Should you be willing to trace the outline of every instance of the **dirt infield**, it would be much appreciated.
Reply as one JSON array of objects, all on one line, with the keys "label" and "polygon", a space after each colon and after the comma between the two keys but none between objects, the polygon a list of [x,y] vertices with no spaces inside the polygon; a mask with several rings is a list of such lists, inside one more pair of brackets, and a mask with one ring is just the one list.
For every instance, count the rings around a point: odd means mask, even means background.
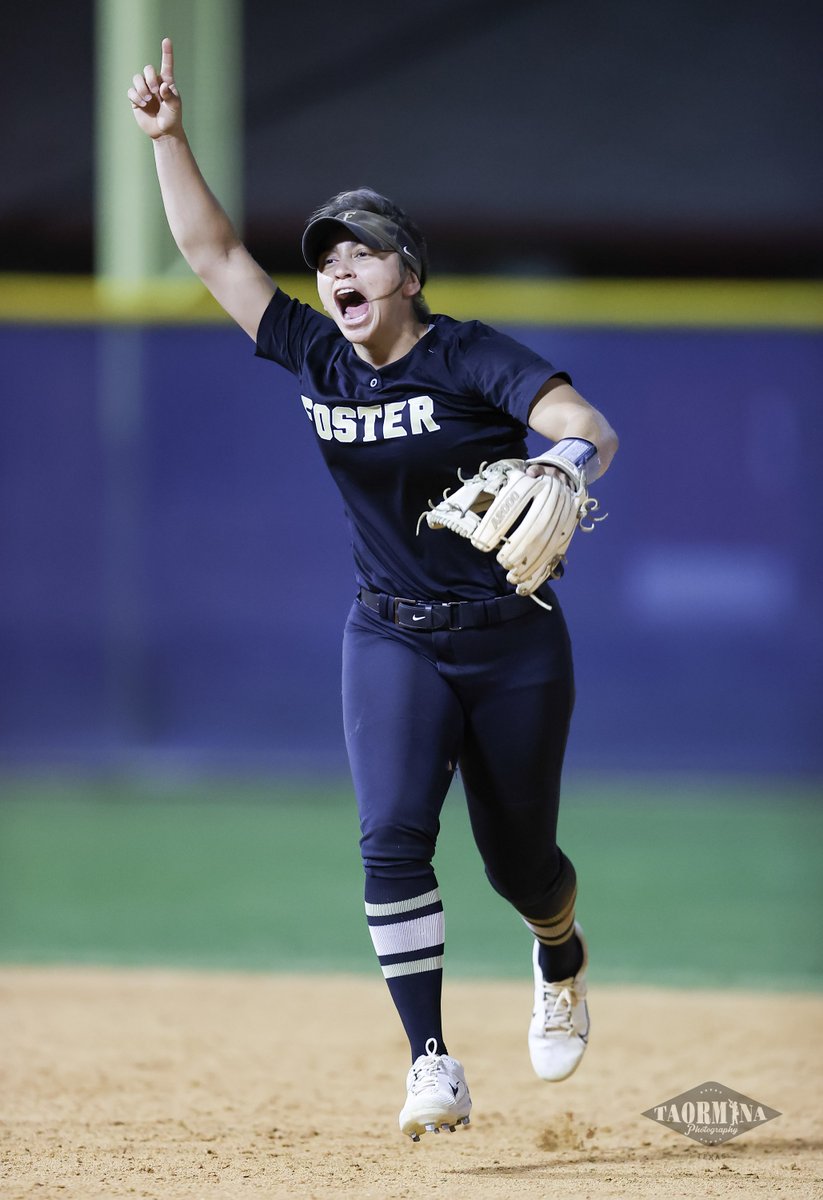
[{"label": "dirt infield", "polygon": [[[591,1048],[577,1076],[561,1085],[546,1085],[532,1076],[524,1043],[530,1001],[529,984],[446,982],[446,1013],[450,1050],[465,1062],[475,1107],[470,1129],[426,1137],[416,1146],[399,1135],[396,1123],[408,1061],[381,979],[241,975],[125,970],[10,968],[0,970],[0,1046],[3,1200],[112,1197],[185,1198],[375,1197],[381,1200],[466,1197],[494,1200],[510,1197],[617,1198],[823,1196],[823,1136],[820,1083],[823,1060],[823,1000],[819,997],[593,987]],[[715,1080],[783,1113],[775,1120],[719,1147],[706,1147],[641,1116],[643,1111],[707,1080]]]}]

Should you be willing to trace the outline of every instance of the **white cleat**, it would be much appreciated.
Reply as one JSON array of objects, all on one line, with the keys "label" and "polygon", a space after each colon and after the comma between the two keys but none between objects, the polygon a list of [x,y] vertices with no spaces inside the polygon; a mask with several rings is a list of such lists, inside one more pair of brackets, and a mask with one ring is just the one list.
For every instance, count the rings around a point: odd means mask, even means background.
[{"label": "white cleat", "polygon": [[457,1060],[446,1055],[438,1055],[436,1039],[429,1039],[426,1044],[426,1054],[416,1058],[406,1078],[407,1100],[399,1116],[400,1131],[416,1142],[424,1132],[438,1133],[441,1128],[454,1132],[457,1125],[469,1125],[472,1104],[462,1066]]},{"label": "white cleat", "polygon": [[551,982],[544,980],[539,963],[539,944],[535,939],[533,951],[533,962],[535,989],[534,1008],[528,1034],[529,1051],[533,1068],[539,1077],[548,1081],[561,1081],[569,1077],[577,1068],[587,1047],[590,1025],[586,998],[586,972],[588,965],[587,946],[579,925],[575,924],[575,931],[583,948],[583,962],[576,976],[563,980]]}]

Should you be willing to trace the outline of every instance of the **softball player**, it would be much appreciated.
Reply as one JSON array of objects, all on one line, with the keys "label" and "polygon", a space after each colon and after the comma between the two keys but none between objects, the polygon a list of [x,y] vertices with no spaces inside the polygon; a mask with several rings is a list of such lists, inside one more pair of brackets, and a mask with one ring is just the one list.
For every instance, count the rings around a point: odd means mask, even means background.
[{"label": "softball player", "polygon": [[445,916],[432,863],[443,800],[459,765],[474,837],[490,882],[532,931],[535,998],[528,1038],[533,1068],[544,1080],[563,1080],[576,1069],[587,1044],[586,947],[574,917],[575,869],[555,842],[561,771],[573,701],[572,656],[560,606],[547,584],[534,596],[514,594],[498,561],[450,533],[417,526],[429,500],[485,460],[524,459],[528,426],[555,443],[554,452],[585,470],[589,482],[607,468],[618,443],[608,422],[574,390],[567,375],[525,347],[483,324],[431,315],[423,298],[428,256],[421,232],[399,207],[368,189],[339,194],[316,211],[306,227],[302,248],[327,316],[286,296],[250,256],[202,178],[183,131],[180,96],[174,82],[172,44],[166,39],[159,72],[147,65],[128,92],[138,126],[151,137],[168,222],[182,254],[225,310],[256,343],[256,353],[296,374],[306,414],[342,496],[350,526],[358,591],[345,627],[343,647],[343,724],[361,821],[366,913],[374,948],[410,1044],[412,1061],[399,1128],[411,1137],[468,1123],[471,1103],[462,1065],[448,1053],[440,1018]]}]

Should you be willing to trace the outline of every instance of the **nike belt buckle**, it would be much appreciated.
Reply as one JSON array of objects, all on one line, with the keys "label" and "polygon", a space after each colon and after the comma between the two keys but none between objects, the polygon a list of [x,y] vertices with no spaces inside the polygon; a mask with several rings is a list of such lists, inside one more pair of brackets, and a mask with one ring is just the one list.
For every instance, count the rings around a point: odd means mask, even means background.
[{"label": "nike belt buckle", "polygon": [[429,630],[444,629],[449,627],[449,604],[418,604],[398,600],[396,605],[394,617],[395,623],[405,627],[420,630]]}]

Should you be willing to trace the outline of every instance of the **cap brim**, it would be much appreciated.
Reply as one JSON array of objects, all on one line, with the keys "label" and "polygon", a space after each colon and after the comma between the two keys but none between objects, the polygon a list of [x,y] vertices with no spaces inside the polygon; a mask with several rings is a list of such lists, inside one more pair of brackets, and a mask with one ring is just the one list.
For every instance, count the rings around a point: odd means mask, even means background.
[{"label": "cap brim", "polygon": [[354,240],[373,249],[393,249],[390,245],[356,221],[330,217],[324,217],[312,222],[303,233],[302,246],[303,257],[309,267],[313,270],[317,268],[319,258],[322,252],[337,241],[344,240]]},{"label": "cap brim", "polygon": [[319,257],[330,246],[341,240],[354,240],[373,249],[380,249],[396,252],[418,276],[422,285],[425,273],[420,253],[414,242],[402,228],[388,217],[365,210],[348,210],[337,215],[319,217],[308,225],[303,235],[302,244],[303,257],[310,269],[317,270]]}]

